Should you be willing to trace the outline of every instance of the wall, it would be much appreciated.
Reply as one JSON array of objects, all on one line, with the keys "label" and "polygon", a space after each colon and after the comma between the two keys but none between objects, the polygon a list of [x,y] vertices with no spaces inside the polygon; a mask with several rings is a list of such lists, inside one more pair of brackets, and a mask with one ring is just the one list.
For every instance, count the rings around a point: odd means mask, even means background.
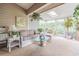
[{"label": "wall", "polygon": [[[10,28],[10,26],[15,24],[15,16],[22,16],[26,17],[26,14],[23,9],[22,9],[15,4],[9,4],[11,3],[6,4],[8,3],[4,4],[5,3],[1,4],[0,2],[0,26],[9,26]],[[27,19],[26,18],[26,20],[27,20]]]},{"label": "wall", "polygon": [[39,22],[37,21],[29,21],[29,25],[28,29],[31,30],[37,30],[39,25]]}]

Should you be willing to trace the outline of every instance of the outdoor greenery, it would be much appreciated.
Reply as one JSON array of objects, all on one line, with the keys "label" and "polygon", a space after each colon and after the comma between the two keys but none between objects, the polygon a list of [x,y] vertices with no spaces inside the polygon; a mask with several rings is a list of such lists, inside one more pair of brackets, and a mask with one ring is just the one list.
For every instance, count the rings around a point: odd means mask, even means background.
[{"label": "outdoor greenery", "polygon": [[77,30],[79,30],[79,5],[77,5],[77,7],[75,9],[73,16],[75,18],[76,22]]},{"label": "outdoor greenery", "polygon": [[62,34],[63,34],[65,29],[64,28],[64,24],[63,26],[64,22],[63,20],[64,20],[63,18],[61,22],[61,20],[58,20],[54,21],[56,20],[50,21],[46,21],[48,22],[42,21],[40,21],[39,24],[39,28],[43,28],[44,30],[44,31],[48,32],[52,32],[51,33],[56,35],[61,33]]}]

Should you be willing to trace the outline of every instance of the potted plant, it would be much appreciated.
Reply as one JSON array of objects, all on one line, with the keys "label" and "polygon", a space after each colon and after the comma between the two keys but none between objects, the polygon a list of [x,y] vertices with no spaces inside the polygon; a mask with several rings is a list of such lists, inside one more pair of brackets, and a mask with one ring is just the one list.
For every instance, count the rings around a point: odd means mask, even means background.
[{"label": "potted plant", "polygon": [[44,30],[42,28],[38,28],[37,30],[39,34]]},{"label": "potted plant", "polygon": [[74,26],[73,25],[73,21],[71,17],[70,19],[69,16],[64,22],[64,26],[65,26],[67,31],[66,34],[68,35],[65,35],[66,37],[69,36],[70,33],[69,32],[70,27]]},{"label": "potted plant", "polygon": [[11,31],[10,34],[10,36],[14,38],[14,39],[20,36],[20,33],[15,31]]},{"label": "potted plant", "polygon": [[39,20],[43,20],[42,19],[40,15],[40,13],[35,12],[29,16],[30,18],[29,25],[30,23],[30,28],[34,30],[36,30],[37,29],[39,24]]},{"label": "potted plant", "polygon": [[31,17],[31,21],[39,21],[41,18],[39,13],[34,13],[29,17]]},{"label": "potted plant", "polygon": [[43,46],[43,42],[45,38],[43,34],[42,35],[43,29],[41,28],[36,29],[38,30],[40,42],[40,46]]},{"label": "potted plant", "polygon": [[76,39],[79,40],[79,5],[77,5],[77,7],[73,10],[75,10],[73,14],[74,19],[75,17],[76,25],[76,30],[77,28],[76,35]]}]

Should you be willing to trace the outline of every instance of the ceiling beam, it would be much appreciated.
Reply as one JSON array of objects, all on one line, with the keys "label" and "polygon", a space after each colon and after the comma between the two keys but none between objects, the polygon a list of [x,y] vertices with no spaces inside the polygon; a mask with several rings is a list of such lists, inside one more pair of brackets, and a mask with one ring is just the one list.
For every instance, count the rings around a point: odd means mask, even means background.
[{"label": "ceiling beam", "polygon": [[30,15],[34,12],[41,13],[49,10],[59,6],[65,4],[63,3],[47,3],[45,4],[39,8],[32,12],[27,15]]},{"label": "ceiling beam", "polygon": [[28,9],[27,10],[27,14],[28,14],[36,10],[42,6],[46,4],[47,3],[35,3]]},{"label": "ceiling beam", "polygon": [[49,3],[45,5],[35,11],[36,12],[41,13],[49,10],[59,6],[65,4],[63,3]]}]

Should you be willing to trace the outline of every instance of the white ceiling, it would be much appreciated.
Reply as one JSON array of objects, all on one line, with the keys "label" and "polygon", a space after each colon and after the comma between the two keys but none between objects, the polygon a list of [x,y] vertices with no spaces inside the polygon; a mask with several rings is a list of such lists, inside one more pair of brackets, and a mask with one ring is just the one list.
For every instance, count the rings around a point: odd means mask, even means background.
[{"label": "white ceiling", "polygon": [[[73,14],[75,7],[79,4],[73,3],[66,3],[53,9],[47,11],[41,14],[41,17],[45,20],[51,20],[56,19],[65,18],[73,15]],[[54,16],[52,15],[47,13],[53,12],[52,11],[56,13],[57,15],[58,16]]]},{"label": "white ceiling", "polygon": [[30,8],[34,3],[18,3],[16,4],[25,9],[26,9]]}]

